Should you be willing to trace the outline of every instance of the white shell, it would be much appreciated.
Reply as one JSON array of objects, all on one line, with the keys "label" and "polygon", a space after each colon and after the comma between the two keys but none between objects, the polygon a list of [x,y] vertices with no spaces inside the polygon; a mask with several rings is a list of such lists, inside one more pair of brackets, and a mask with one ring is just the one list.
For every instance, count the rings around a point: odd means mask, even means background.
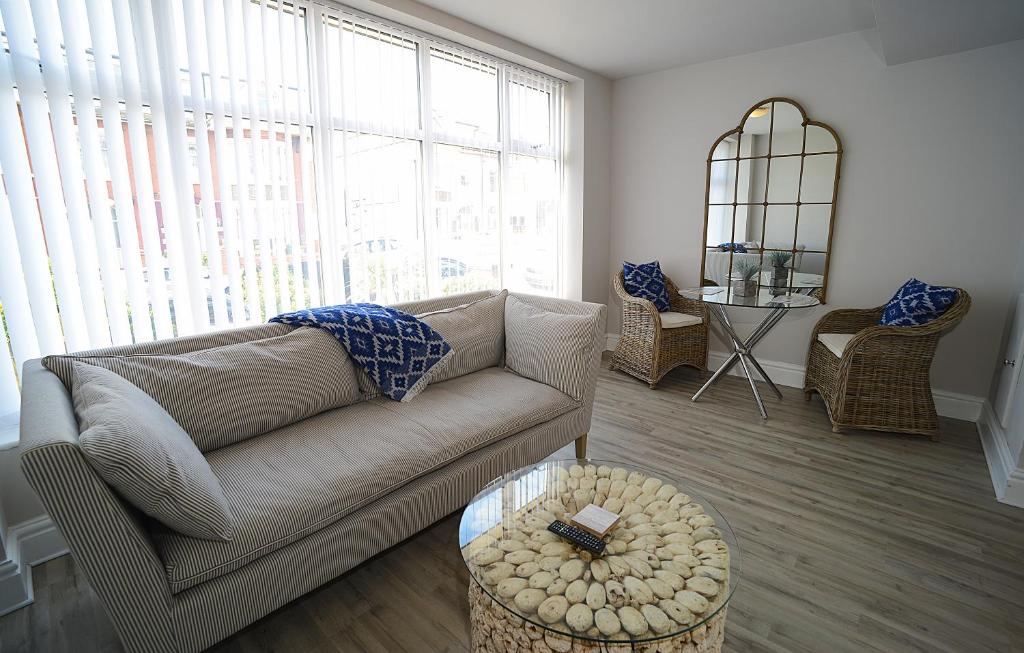
[{"label": "white shell", "polygon": [[706,597],[715,597],[719,592],[719,584],[715,581],[709,578],[701,576],[695,576],[687,580],[686,589],[696,592]]},{"label": "white shell", "polygon": [[617,615],[620,620],[622,629],[634,636],[639,636],[648,630],[648,625],[646,620],[640,611],[630,606],[624,606],[618,609]]},{"label": "white shell", "polygon": [[624,505],[624,503],[622,499],[618,497],[610,497],[603,502],[602,507],[610,512],[618,514]]},{"label": "white shell", "polygon": [[472,561],[476,564],[482,566],[488,565],[496,562],[502,559],[505,553],[499,549],[495,548],[487,548],[480,551],[472,557]]},{"label": "white shell", "polygon": [[612,479],[611,485],[610,485],[608,493],[609,497],[620,498],[624,489],[626,485],[625,481],[620,479]]},{"label": "white shell", "polygon": [[540,552],[544,556],[552,556],[567,555],[572,552],[572,547],[567,543],[560,541],[548,542],[543,545]]},{"label": "white shell", "polygon": [[674,508],[678,508],[684,505],[690,504],[692,502],[692,498],[688,495],[684,493],[678,493],[669,500],[670,507]]},{"label": "white shell", "polygon": [[484,581],[491,586],[497,585],[501,581],[514,575],[515,570],[515,566],[505,562],[497,562],[490,566],[483,574]]},{"label": "white shell", "polygon": [[560,577],[570,582],[579,578],[582,576],[585,569],[586,563],[579,559],[573,559],[567,561],[560,566],[559,571]]},{"label": "white shell", "polygon": [[652,477],[644,481],[641,487],[643,493],[652,495],[658,491],[663,484],[662,480]]},{"label": "white shell", "polygon": [[672,598],[674,595],[675,591],[669,583],[656,577],[649,578],[645,581],[655,595],[661,599]]},{"label": "white shell", "polygon": [[709,578],[722,583],[726,578],[726,574],[724,570],[716,567],[706,566],[701,565],[693,569],[694,574],[697,576],[701,576]]},{"label": "white shell", "polygon": [[528,582],[529,587],[537,589],[547,589],[555,579],[554,574],[550,571],[539,571],[529,577]]},{"label": "white shell", "polygon": [[581,603],[570,606],[565,616],[565,621],[573,631],[579,632],[583,632],[590,628],[594,622],[594,618],[592,610],[585,604]]},{"label": "white shell", "polygon": [[564,561],[565,563],[565,558],[561,556],[549,556],[547,557],[543,557],[539,559],[539,565],[542,570],[556,572]]},{"label": "white shell", "polygon": [[546,593],[542,590],[528,588],[522,590],[514,596],[514,603],[518,609],[524,613],[531,614],[535,612],[539,606],[547,597]]},{"label": "white shell", "polygon": [[609,604],[616,608],[620,608],[624,606],[628,599],[628,594],[624,586],[619,582],[614,580],[610,580],[605,583],[606,599]]},{"label": "white shell", "polygon": [[[685,588],[685,580],[683,576],[670,570],[662,569],[654,571],[654,578],[659,580],[667,584],[672,588],[673,592],[681,590]],[[531,586],[533,586],[533,581],[531,577]],[[662,597],[666,599],[671,597]]]},{"label": "white shell", "polygon": [[550,596],[539,605],[537,612],[538,616],[546,623],[555,623],[560,621],[564,618],[569,607],[568,601],[562,596]]},{"label": "white shell", "polygon": [[661,609],[654,605],[645,605],[641,607],[641,612],[648,623],[650,629],[659,634],[665,633],[672,629],[672,622],[666,614]]},{"label": "white shell", "polygon": [[628,593],[630,604],[636,606],[654,602],[654,594],[650,586],[644,581],[632,576],[626,576],[621,580]]},{"label": "white shell", "polygon": [[692,568],[688,565],[684,563],[673,560],[669,561],[662,561],[661,570],[674,573],[682,577],[683,579],[690,578],[693,574]]},{"label": "white shell", "polygon": [[546,589],[547,595],[559,595],[564,594],[568,584],[564,579],[559,578],[555,578]]},{"label": "white shell", "polygon": [[535,560],[537,556],[536,552],[526,549],[521,549],[523,550],[513,551],[505,554],[504,561],[514,565],[518,565],[527,562],[531,562]]},{"label": "white shell", "polygon": [[621,623],[614,611],[608,608],[600,608],[594,614],[594,622],[599,631],[605,636],[609,636],[613,635],[621,630]]},{"label": "white shell", "polygon": [[685,625],[692,623],[695,619],[694,614],[679,602],[673,599],[664,599],[658,602],[658,607],[673,620],[680,624]]},{"label": "white shell", "polygon": [[698,554],[707,553],[711,553],[728,554],[728,548],[725,542],[721,540],[703,540],[700,542],[696,543],[694,547]]},{"label": "white shell", "polygon": [[569,602],[571,604],[582,603],[586,597],[588,589],[588,584],[580,578],[569,583],[565,591],[565,597]]},{"label": "white shell", "polygon": [[708,600],[703,596],[693,591],[685,590],[676,593],[673,599],[682,605],[691,612],[695,614],[701,614],[707,610],[709,606]]},{"label": "white shell", "polygon": [[[645,505],[644,513],[653,516],[670,510],[669,504],[667,502],[654,499],[652,494],[646,496],[652,496],[652,500]],[[672,521],[671,519],[664,521]]]},{"label": "white shell", "polygon": [[672,497],[676,495],[678,491],[677,488],[671,485],[665,484],[658,488],[657,492],[655,493],[656,499],[664,501],[669,501]]},{"label": "white shell", "polygon": [[526,548],[526,544],[524,542],[514,539],[507,539],[509,540],[504,540],[498,543],[498,548],[506,552],[518,551]]},{"label": "white shell", "polygon": [[691,517],[687,520],[691,527],[696,528],[704,526],[710,527],[715,525],[714,519],[708,515],[704,514]]},{"label": "white shell", "polygon": [[499,582],[496,590],[498,595],[507,599],[515,597],[521,591],[527,588],[528,583],[526,579],[513,577],[505,579]]}]

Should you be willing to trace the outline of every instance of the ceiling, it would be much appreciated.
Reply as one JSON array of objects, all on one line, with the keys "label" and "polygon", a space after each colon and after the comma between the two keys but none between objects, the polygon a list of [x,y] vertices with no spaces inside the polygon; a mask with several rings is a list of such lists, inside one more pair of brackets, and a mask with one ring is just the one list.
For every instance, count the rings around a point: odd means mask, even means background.
[{"label": "ceiling", "polygon": [[517,0],[419,0],[421,3],[516,40],[574,64],[613,79],[760,51],[840,34],[878,27],[886,63],[893,64],[1024,38],[1024,3],[1020,0]]}]

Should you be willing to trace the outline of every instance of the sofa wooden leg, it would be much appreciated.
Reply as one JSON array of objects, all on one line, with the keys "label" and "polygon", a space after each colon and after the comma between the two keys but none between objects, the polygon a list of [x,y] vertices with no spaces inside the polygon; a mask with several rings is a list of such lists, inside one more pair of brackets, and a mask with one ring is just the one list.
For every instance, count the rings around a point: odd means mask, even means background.
[{"label": "sofa wooden leg", "polygon": [[581,459],[586,458],[587,444],[587,434],[583,434],[575,440],[575,451],[576,457]]}]

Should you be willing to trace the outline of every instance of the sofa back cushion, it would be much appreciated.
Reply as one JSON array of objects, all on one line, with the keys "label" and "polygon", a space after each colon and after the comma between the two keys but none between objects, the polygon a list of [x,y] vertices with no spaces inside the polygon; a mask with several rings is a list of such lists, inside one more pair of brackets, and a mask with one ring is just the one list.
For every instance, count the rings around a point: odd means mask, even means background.
[{"label": "sofa back cushion", "polygon": [[505,303],[506,337],[506,367],[517,374],[559,389],[577,401],[582,401],[586,393],[588,380],[587,371],[591,369],[591,362],[595,354],[595,318],[584,315],[572,315],[550,312],[509,295]]},{"label": "sofa back cushion", "polygon": [[441,382],[487,368],[500,366],[504,355],[505,347],[504,314],[508,291],[504,290],[496,295],[456,307],[418,315],[417,317],[440,333],[453,349],[453,356],[430,372],[430,382]]},{"label": "sofa back cushion", "polygon": [[79,443],[83,454],[99,475],[127,501],[147,515],[177,532],[196,538],[227,541],[233,538],[234,519],[221,486],[206,460],[185,431],[156,401],[126,379],[102,367],[76,361],[73,365],[73,405],[81,433]]},{"label": "sofa back cushion", "polygon": [[[505,346],[504,311],[508,291],[504,290],[499,293],[491,295],[460,305],[419,314],[415,316],[438,332],[452,348],[452,355],[429,371],[429,383],[441,382],[487,368],[501,366],[504,354]],[[357,370],[361,390],[369,396],[380,395],[380,389],[364,371]],[[403,304],[401,310],[407,310]]]},{"label": "sofa back cushion", "polygon": [[191,437],[201,451],[207,452],[281,427],[328,410],[357,402],[361,398],[353,364],[343,346],[330,334],[319,329],[303,327],[279,336],[200,350],[178,355],[79,356],[73,355],[48,356],[42,362],[72,390],[72,364],[77,360],[108,369],[126,378],[156,400]]}]

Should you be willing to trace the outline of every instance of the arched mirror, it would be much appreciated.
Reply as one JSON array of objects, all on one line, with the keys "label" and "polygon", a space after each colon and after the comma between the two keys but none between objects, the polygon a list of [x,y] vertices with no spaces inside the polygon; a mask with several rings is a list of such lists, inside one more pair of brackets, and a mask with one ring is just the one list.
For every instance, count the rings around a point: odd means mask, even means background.
[{"label": "arched mirror", "polygon": [[815,295],[822,303],[826,302],[829,264],[843,145],[836,131],[825,123],[809,119],[802,106],[790,99],[775,97],[758,102],[743,115],[738,127],[720,136],[712,146],[708,159],[701,277],[704,285],[732,287],[734,294],[754,293],[763,288],[772,288],[773,292],[798,292]]}]

